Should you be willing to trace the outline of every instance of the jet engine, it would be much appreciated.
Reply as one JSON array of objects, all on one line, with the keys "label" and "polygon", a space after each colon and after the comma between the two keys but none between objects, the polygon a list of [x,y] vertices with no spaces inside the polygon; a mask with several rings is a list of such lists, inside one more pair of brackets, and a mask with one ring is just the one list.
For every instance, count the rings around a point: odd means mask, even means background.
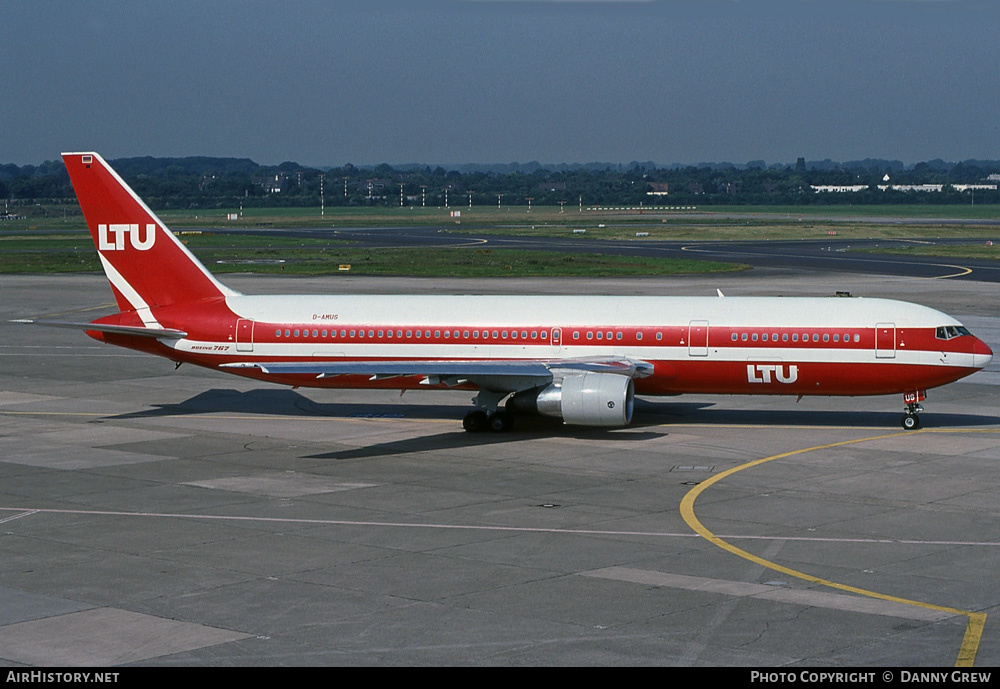
[{"label": "jet engine", "polygon": [[547,386],[519,392],[512,396],[506,406],[508,410],[523,413],[533,413],[560,418],[567,424],[597,426],[624,426],[630,424],[634,403],[634,385],[632,379],[624,375],[601,373],[585,373],[580,375],[569,375]]}]

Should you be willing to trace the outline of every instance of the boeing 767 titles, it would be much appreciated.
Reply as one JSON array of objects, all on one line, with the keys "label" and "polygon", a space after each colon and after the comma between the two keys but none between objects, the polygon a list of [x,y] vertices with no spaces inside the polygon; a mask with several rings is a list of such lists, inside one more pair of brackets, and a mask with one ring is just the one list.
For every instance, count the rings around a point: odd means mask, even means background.
[{"label": "boeing 767 titles", "polygon": [[467,431],[508,430],[516,413],[536,413],[560,418],[567,424],[613,427],[631,423],[634,395],[720,394],[849,396],[903,394],[903,428],[916,429],[927,389],[956,381],[986,366],[993,352],[954,318],[925,306],[885,299],[710,297],[329,295],[253,296],[239,293],[219,283],[97,153],[64,153],[63,158],[120,312],[88,323],[48,322],[52,325],[80,328],[99,341],[276,384],[332,388],[465,389],[477,392],[463,424]]}]

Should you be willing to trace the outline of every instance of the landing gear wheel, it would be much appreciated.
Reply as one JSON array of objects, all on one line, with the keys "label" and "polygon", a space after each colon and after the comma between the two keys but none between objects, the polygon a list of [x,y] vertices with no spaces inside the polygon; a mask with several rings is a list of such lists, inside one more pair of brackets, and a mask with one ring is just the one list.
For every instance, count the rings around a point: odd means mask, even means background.
[{"label": "landing gear wheel", "polygon": [[498,412],[489,417],[489,424],[491,429],[495,432],[506,432],[511,430],[513,425],[513,418],[511,414],[507,412]]},{"label": "landing gear wheel", "polygon": [[902,418],[902,427],[907,430],[915,430],[919,427],[920,423],[919,418],[917,414],[913,414],[907,413]]},{"label": "landing gear wheel", "polygon": [[481,410],[475,410],[468,413],[463,420],[463,427],[466,432],[481,432],[487,430],[490,426],[490,420],[487,414]]}]

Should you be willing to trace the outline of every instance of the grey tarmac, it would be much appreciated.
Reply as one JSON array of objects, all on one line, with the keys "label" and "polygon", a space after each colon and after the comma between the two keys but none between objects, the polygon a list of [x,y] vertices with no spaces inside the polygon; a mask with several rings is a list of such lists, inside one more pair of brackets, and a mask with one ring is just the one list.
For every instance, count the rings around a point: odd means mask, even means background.
[{"label": "grey tarmac", "polygon": [[[102,345],[80,333],[8,323],[17,318],[93,318],[112,310],[108,282],[99,275],[0,276],[0,637],[0,664],[7,666],[546,665],[793,666],[951,666],[971,650],[978,666],[1000,665],[999,589],[994,582],[1000,555],[1000,365],[996,362],[967,380],[929,392],[920,432],[900,431],[901,398],[688,397],[642,400],[630,428],[593,431],[530,418],[509,434],[467,434],[460,427],[471,393],[307,390],[275,387]],[[227,285],[249,293],[583,293],[713,295],[831,295],[837,291],[915,301],[953,314],[1000,352],[996,283],[759,269],[736,275],[661,279],[492,281],[226,276]],[[741,469],[705,487],[686,513],[682,506],[690,492],[730,469]],[[965,630],[985,613],[985,623],[970,649]],[[714,538],[695,532],[692,515]]]}]

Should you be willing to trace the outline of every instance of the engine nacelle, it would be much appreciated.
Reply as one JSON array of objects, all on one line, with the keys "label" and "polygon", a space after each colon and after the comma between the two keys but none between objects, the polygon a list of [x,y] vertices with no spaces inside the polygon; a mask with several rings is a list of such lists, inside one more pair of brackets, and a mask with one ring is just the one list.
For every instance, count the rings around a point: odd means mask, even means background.
[{"label": "engine nacelle", "polygon": [[544,388],[537,388],[516,393],[506,404],[511,411],[533,413],[561,418],[566,424],[596,426],[624,426],[630,423],[634,405],[634,384],[631,378],[622,375],[601,373],[586,373],[566,376],[559,383],[554,383]]}]

